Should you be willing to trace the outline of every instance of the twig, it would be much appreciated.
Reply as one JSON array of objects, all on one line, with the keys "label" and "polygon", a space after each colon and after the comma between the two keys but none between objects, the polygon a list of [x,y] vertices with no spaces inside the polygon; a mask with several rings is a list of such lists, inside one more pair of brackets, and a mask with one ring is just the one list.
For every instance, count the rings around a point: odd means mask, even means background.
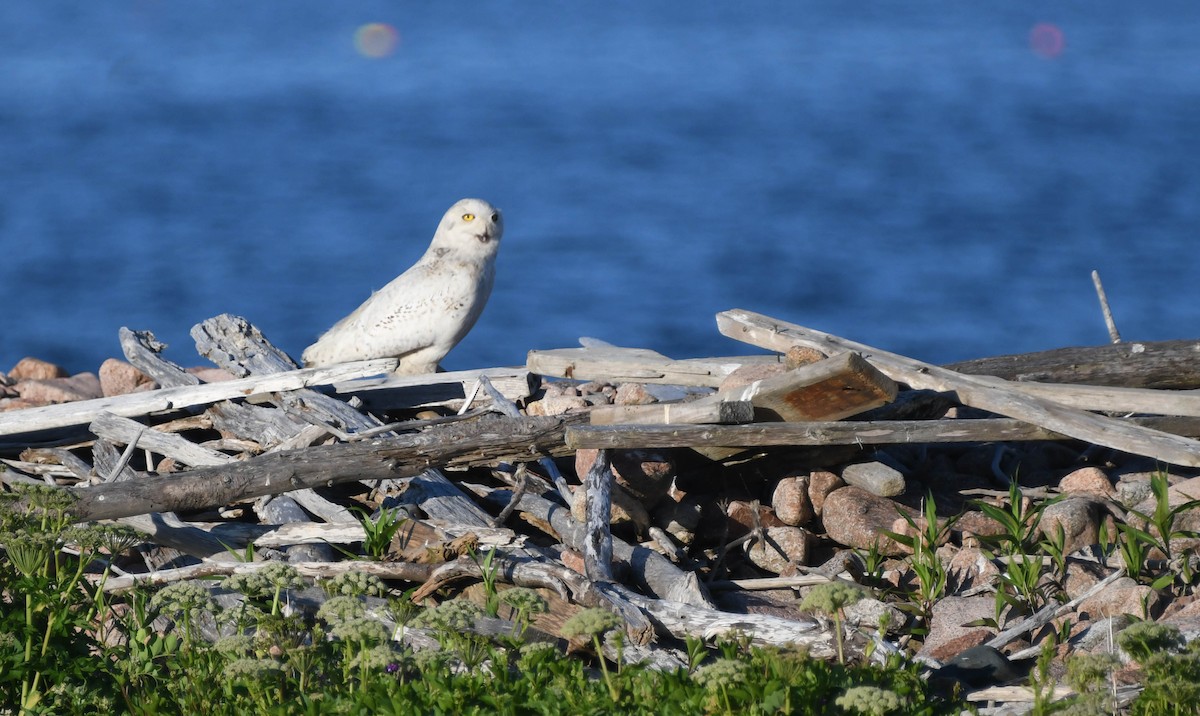
[{"label": "twig", "polygon": [[1121,342],[1121,337],[1115,324],[1105,292],[1097,269],[1091,272],[1092,280],[1098,297],[1111,342],[1116,344]]},{"label": "twig", "polygon": [[514,488],[509,502],[493,520],[494,526],[501,527],[517,507],[522,497],[526,492],[528,471],[525,463],[522,463],[517,466],[513,479]]},{"label": "twig", "polygon": [[1051,604],[1013,626],[1003,631],[985,644],[996,649],[1001,648],[1022,635],[1037,629],[1054,619],[1059,615],[1070,611],[1085,600],[1093,596],[1118,579],[1125,575],[1125,568],[1120,568],[1104,579],[1098,582],[1085,592],[1065,604]]},{"label": "twig", "polygon": [[129,463],[140,439],[147,427],[142,426],[128,444],[117,463],[113,467],[109,474],[104,478],[104,482],[113,482]]}]

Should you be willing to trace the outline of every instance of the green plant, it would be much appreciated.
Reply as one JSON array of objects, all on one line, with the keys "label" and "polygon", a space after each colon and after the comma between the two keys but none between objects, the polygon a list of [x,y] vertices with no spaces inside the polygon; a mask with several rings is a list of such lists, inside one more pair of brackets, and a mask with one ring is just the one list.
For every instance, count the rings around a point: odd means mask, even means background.
[{"label": "green plant", "polygon": [[[1176,524],[1181,514],[1200,506],[1200,500],[1189,500],[1172,507],[1170,503],[1169,482],[1167,472],[1159,471],[1151,475],[1150,484],[1155,506],[1153,512],[1148,515],[1135,509],[1128,509],[1129,514],[1138,518],[1145,524],[1145,530],[1128,523],[1117,524],[1121,539],[1118,543],[1118,548],[1129,574],[1156,590],[1162,589],[1175,582],[1177,578],[1183,576],[1190,580],[1191,574],[1190,568],[1175,571],[1172,562],[1175,557],[1172,544],[1175,539],[1200,537],[1200,532],[1177,528]],[[1162,554],[1167,566],[1157,574],[1147,565],[1147,559],[1154,550]]]},{"label": "green plant", "polygon": [[1006,506],[1002,507],[980,500],[971,501],[973,505],[991,519],[998,523],[1004,531],[997,535],[981,537],[987,544],[994,546],[994,553],[1006,555],[1028,554],[1036,550],[1038,543],[1039,526],[1042,512],[1053,501],[1047,501],[1034,506],[1024,495],[1016,478],[1010,480]]},{"label": "green plant", "polygon": [[1052,712],[1055,708],[1053,704],[1056,682],[1051,673],[1051,665],[1054,659],[1058,642],[1053,635],[1042,642],[1038,658],[1029,676],[1029,682],[1033,695],[1033,705],[1030,713],[1040,716]]},{"label": "green plant", "polygon": [[496,585],[500,566],[496,561],[496,549],[493,547],[483,554],[482,560],[473,549],[467,551],[470,557],[480,570],[484,593],[484,610],[489,616],[498,617],[500,601]]},{"label": "green plant", "polygon": [[561,634],[569,639],[581,637],[591,641],[599,660],[606,685],[614,702],[619,699],[619,693],[608,670],[601,644],[605,634],[623,627],[621,620],[615,615],[603,609],[589,608],[580,611],[565,622],[561,629]]},{"label": "green plant", "polygon": [[365,532],[365,536],[362,544],[364,552],[371,558],[377,560],[382,559],[388,552],[393,538],[408,519],[401,516],[400,508],[387,509],[382,507],[379,511],[378,517],[373,519],[365,510],[356,507],[352,509],[360,515],[360,521]]},{"label": "green plant", "polygon": [[500,592],[499,601],[509,606],[511,612],[510,617],[514,624],[513,636],[519,638],[528,626],[531,615],[545,613],[549,608],[548,602],[539,594],[535,590],[524,587],[514,587]]},{"label": "green plant", "polygon": [[1117,635],[1117,644],[1140,664],[1144,672],[1143,691],[1131,706],[1130,713],[1139,715],[1162,714],[1195,714],[1196,703],[1200,700],[1200,644],[1187,644],[1178,627],[1143,620],[1126,628]]},{"label": "green plant", "polygon": [[927,621],[934,603],[943,596],[947,585],[947,572],[937,553],[937,547],[946,540],[957,517],[941,520],[937,516],[936,505],[932,494],[927,494],[923,505],[921,522],[905,512],[900,513],[911,531],[908,535],[883,530],[884,534],[911,551],[910,567],[917,580],[917,589],[913,595],[920,617]]},{"label": "green plant", "polygon": [[[1066,539],[1062,523],[1056,522],[1052,530],[1042,530],[1043,511],[1056,500],[1044,501],[1035,505],[1024,494],[1015,478],[1010,481],[1008,495],[1004,505],[1000,506],[978,500],[971,502],[975,507],[1000,525],[1003,531],[999,534],[980,537],[981,542],[988,546],[987,552],[992,559],[1002,558],[1005,564],[997,576],[997,583],[994,626],[999,627],[1006,612],[1011,616],[1025,615],[1040,609],[1061,593],[1061,584],[1066,574]],[[1048,578],[1041,555],[1042,551],[1049,554],[1054,574]]]},{"label": "green plant", "polygon": [[839,663],[845,663],[844,650],[844,635],[842,627],[842,620],[844,616],[844,608],[861,600],[865,595],[862,589],[856,585],[838,580],[815,586],[810,590],[801,603],[801,609],[818,611],[828,615],[834,620],[835,627],[834,631]]}]

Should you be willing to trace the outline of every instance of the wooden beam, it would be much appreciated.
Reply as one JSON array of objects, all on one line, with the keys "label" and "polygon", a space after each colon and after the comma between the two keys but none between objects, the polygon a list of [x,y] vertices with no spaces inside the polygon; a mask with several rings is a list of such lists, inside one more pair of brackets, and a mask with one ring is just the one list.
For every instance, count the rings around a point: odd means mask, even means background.
[{"label": "wooden beam", "polygon": [[652,350],[611,346],[592,346],[585,348],[535,350],[528,353],[526,366],[530,372],[542,375],[581,380],[603,379],[615,382],[636,382],[688,386],[718,387],[727,375],[748,362],[782,362],[778,358],[770,356],[673,360]]},{"label": "wooden beam", "polygon": [[754,407],[752,402],[728,400],[717,394],[693,401],[650,404],[646,405],[608,405],[595,407],[589,413],[592,425],[633,424],[653,425],[676,424],[727,424],[752,422],[754,418]]},{"label": "wooden beam", "polygon": [[723,335],[771,350],[782,352],[797,344],[825,351],[855,351],[861,353],[891,378],[914,388],[956,393],[958,400],[964,404],[1022,420],[1074,438],[1182,466],[1200,467],[1200,442],[1060,405],[1040,398],[1028,396],[995,381],[983,380],[828,334],[744,310],[732,310],[717,314],[717,325]]},{"label": "wooden beam", "polygon": [[[566,430],[566,444],[573,449],[635,449],[719,446],[756,447],[779,446],[862,445],[1061,440],[1069,437],[1020,420],[1004,418],[990,419],[863,421],[788,423],[761,423],[729,426],[707,425],[630,425],[572,426]],[[1190,418],[1162,417],[1127,419],[1118,421],[1175,434],[1195,437],[1200,436],[1200,419]]]}]

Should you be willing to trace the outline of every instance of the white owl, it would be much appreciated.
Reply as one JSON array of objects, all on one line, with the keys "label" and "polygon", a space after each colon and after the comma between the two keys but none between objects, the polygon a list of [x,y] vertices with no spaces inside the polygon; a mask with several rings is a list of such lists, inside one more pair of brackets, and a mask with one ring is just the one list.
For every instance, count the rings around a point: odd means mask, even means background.
[{"label": "white owl", "polygon": [[462,198],[445,213],[426,252],[416,264],[375,293],[351,314],[337,323],[303,352],[302,360],[306,366],[320,366],[350,361],[393,357],[400,358],[399,373],[413,374],[437,372],[439,362],[471,329],[481,314],[493,287],[495,259],[503,229],[502,213],[484,200]]}]

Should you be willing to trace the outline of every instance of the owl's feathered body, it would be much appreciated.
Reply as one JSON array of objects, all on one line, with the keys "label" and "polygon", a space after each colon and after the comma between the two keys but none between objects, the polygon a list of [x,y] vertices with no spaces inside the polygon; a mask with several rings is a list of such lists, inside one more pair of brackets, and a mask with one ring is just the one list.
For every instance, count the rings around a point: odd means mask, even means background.
[{"label": "owl's feathered body", "polygon": [[351,361],[393,357],[401,359],[397,372],[411,374],[436,372],[440,361],[472,328],[481,314],[493,288],[495,259],[503,229],[502,213],[483,200],[463,199],[453,205],[443,217],[428,249],[418,262],[378,291],[348,316],[338,322],[303,352],[302,360],[306,366],[320,366]]}]

